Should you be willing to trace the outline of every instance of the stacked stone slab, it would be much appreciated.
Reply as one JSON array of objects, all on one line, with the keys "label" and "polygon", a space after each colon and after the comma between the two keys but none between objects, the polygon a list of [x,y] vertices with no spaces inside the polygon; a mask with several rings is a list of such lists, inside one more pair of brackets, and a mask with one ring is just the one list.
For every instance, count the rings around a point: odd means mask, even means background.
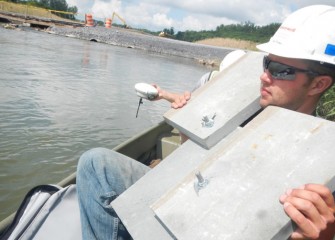
[{"label": "stacked stone slab", "polygon": [[[205,85],[194,92],[193,96],[186,106],[181,111],[173,109],[164,114],[165,121],[179,130],[204,148],[209,149],[234,130],[241,124],[260,109],[259,102],[259,92],[260,82],[259,77],[262,70],[262,62],[264,54],[255,52],[249,52],[243,56],[238,60],[215,76],[214,78]],[[206,117],[208,120],[206,124]]]}]

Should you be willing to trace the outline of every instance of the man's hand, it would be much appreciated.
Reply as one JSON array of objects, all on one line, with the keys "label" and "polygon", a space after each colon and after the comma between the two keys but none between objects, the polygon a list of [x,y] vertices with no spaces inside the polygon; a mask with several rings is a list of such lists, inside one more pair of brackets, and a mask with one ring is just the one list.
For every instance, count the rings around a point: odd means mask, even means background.
[{"label": "man's hand", "polygon": [[307,184],[297,189],[290,189],[280,197],[280,201],[283,205],[285,213],[297,224],[297,230],[291,234],[291,239],[332,239],[335,235],[335,220],[334,216],[335,208],[334,198],[330,190],[325,186],[317,184]]},{"label": "man's hand", "polygon": [[157,100],[164,99],[170,102],[171,103],[171,107],[176,109],[181,108],[185,105],[187,104],[187,102],[191,97],[191,93],[187,91],[186,90],[183,94],[173,93],[169,92],[160,88],[158,85],[154,84],[152,84],[158,91],[158,96],[154,99]]}]

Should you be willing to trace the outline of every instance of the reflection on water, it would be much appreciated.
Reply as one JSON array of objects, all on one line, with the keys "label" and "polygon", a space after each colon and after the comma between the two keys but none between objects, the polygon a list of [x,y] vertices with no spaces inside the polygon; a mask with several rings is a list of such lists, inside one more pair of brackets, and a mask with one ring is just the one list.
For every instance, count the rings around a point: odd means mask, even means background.
[{"label": "reflection on water", "polygon": [[162,120],[162,114],[170,108],[167,102],[144,102],[139,112],[139,117],[135,118],[138,100],[134,90],[135,83],[139,82],[156,83],[166,89],[178,91],[190,90],[206,69],[190,60],[151,54],[141,51],[75,39],[61,37],[39,32],[15,31],[0,28],[0,154],[0,220],[17,208],[25,193],[32,187],[39,184],[56,183],[66,176],[75,171],[77,160],[83,152],[93,147],[104,147],[111,148],[133,135]]}]

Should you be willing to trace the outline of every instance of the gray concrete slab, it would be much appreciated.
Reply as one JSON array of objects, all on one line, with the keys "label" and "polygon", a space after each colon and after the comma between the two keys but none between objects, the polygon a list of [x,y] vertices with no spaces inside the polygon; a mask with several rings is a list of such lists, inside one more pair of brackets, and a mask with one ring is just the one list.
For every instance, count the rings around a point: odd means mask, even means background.
[{"label": "gray concrete slab", "polygon": [[[311,116],[275,107],[268,107],[240,131],[236,135],[229,143],[216,148],[215,152],[208,153],[206,160],[202,162],[170,191],[163,196],[151,206],[160,221],[176,239],[218,239],[222,240],[255,239],[270,239],[275,236],[279,239],[287,239],[276,234],[290,221],[285,214],[278,199],[288,188],[297,187],[309,182],[325,184],[335,175],[335,166],[334,161],[335,123]],[[201,172],[203,177],[210,182],[205,187],[197,191],[197,179],[195,175],[197,171]]]},{"label": "gray concrete slab", "polygon": [[[209,82],[205,85],[194,92],[192,97],[186,106],[179,110],[172,109],[164,114],[165,121],[185,134],[190,138],[205,148],[209,149],[213,146],[256,112],[260,109],[259,102],[259,92],[260,82],[259,78],[262,71],[262,62],[264,54],[256,52],[249,52],[234,63],[222,71]],[[209,127],[203,124],[203,118],[207,116],[210,122],[214,114],[213,126]]]},{"label": "gray concrete slab", "polygon": [[149,172],[111,203],[113,207],[131,235],[136,240],[157,240],[174,239],[155,217],[155,215],[150,206],[160,198],[164,194],[178,183],[183,180],[185,176],[191,172],[213,152],[217,151],[217,147],[222,147],[225,143],[230,141],[241,128],[238,128],[224,140],[215,146],[210,150],[205,149],[190,140],[186,141],[183,145],[172,153],[157,166]]}]

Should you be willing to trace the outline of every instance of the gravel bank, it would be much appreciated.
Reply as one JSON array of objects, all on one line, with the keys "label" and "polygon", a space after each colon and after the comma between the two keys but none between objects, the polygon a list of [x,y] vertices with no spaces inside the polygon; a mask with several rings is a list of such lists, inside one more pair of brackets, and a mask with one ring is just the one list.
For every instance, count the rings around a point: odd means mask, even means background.
[{"label": "gravel bank", "polygon": [[50,27],[47,31],[50,33],[87,40],[100,42],[113,45],[144,50],[146,51],[194,59],[200,63],[214,66],[218,66],[225,55],[231,51],[232,49],[192,43],[154,36],[147,34],[145,34],[135,30],[113,27],[109,29],[99,26],[95,27],[79,27],[75,28],[63,27]]}]

